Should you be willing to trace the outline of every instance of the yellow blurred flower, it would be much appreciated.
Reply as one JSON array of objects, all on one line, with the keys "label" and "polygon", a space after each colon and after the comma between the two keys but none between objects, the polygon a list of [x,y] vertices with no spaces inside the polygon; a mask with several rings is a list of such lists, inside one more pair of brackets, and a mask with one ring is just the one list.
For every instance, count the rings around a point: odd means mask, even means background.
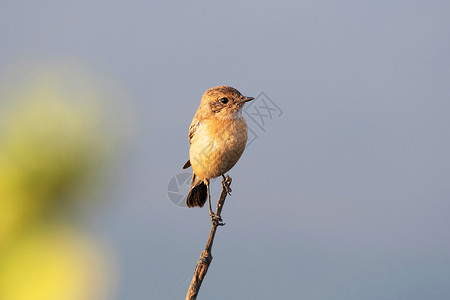
[{"label": "yellow blurred flower", "polygon": [[112,252],[78,228],[70,216],[75,205],[81,203],[91,210],[95,207],[91,204],[99,197],[94,197],[92,192],[98,185],[102,168],[113,159],[117,152],[116,138],[120,137],[118,131],[109,127],[106,105],[92,83],[86,80],[84,74],[62,68],[46,68],[32,71],[18,78],[27,78],[26,82],[7,80],[7,85],[0,80],[0,91],[4,91],[0,99],[0,300],[96,300],[107,299],[116,273]]},{"label": "yellow blurred flower", "polygon": [[114,261],[108,254],[109,252],[70,227],[60,223],[54,223],[36,229],[21,238],[20,242],[3,254],[3,259],[0,265],[0,299],[15,300],[96,300],[107,299],[111,294],[111,287],[115,280],[116,272]]},{"label": "yellow blurred flower", "polygon": [[73,90],[64,85],[64,81],[55,74],[44,73],[33,82],[9,94],[6,99],[2,98],[2,120],[0,129],[0,246],[26,223],[30,222],[43,211],[57,207],[82,183],[86,183],[95,170],[106,160],[111,152],[106,151],[111,141],[111,136],[101,136],[99,123],[103,121],[100,102],[93,91],[77,89],[74,95]]}]

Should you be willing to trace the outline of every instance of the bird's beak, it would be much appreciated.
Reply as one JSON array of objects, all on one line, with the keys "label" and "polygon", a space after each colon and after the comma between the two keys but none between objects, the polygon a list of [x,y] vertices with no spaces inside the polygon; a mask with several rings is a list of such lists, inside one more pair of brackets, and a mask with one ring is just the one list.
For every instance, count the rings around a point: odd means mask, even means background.
[{"label": "bird's beak", "polygon": [[246,97],[244,96],[241,100],[242,103],[248,102],[255,99],[253,98],[255,97]]}]

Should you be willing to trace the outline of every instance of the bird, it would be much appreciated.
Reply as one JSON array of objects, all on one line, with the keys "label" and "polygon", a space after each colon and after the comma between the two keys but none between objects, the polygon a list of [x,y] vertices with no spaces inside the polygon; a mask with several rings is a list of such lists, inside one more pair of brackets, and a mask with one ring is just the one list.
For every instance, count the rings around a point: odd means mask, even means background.
[{"label": "bird", "polygon": [[186,201],[187,207],[203,207],[207,199],[209,204],[209,212],[211,219],[220,221],[220,217],[215,214],[212,210],[210,196],[210,180],[217,177],[222,176],[232,168],[240,158],[243,153],[246,146],[248,134],[247,124],[242,112],[244,104],[255,99],[251,97],[244,96],[235,88],[228,86],[215,86],[205,91],[201,99],[200,105],[193,119],[189,129],[189,141],[190,145],[189,154],[189,158],[183,167],[184,170],[191,166],[193,170],[190,189]]}]

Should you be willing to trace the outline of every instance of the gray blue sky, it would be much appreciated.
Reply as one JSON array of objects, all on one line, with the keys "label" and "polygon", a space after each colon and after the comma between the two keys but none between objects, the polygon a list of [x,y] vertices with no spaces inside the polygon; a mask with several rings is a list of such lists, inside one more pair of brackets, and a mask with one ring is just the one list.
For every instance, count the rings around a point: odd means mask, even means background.
[{"label": "gray blue sky", "polygon": [[[188,156],[188,128],[205,90],[219,84],[231,85],[247,96],[256,96],[262,91],[283,110],[283,115],[267,121],[263,131],[248,119],[249,126],[259,135],[231,172],[233,193],[226,203],[222,214],[227,225],[219,229],[213,249],[214,259],[200,293],[200,299],[278,299],[413,300],[450,298],[450,17],[450,2],[444,1],[232,1],[228,2],[124,1],[3,1],[0,13],[0,70],[31,61],[46,63],[70,62],[89,70],[104,82],[111,78],[130,96],[121,103],[134,111],[136,133],[121,167],[116,184],[110,187],[110,205],[91,226],[107,239],[117,253],[120,269],[120,279],[115,299],[182,299],[210,229],[207,209],[185,209],[174,206],[168,199],[167,188],[170,179],[179,173]],[[220,186],[217,181],[212,188],[213,197],[218,195]]]}]

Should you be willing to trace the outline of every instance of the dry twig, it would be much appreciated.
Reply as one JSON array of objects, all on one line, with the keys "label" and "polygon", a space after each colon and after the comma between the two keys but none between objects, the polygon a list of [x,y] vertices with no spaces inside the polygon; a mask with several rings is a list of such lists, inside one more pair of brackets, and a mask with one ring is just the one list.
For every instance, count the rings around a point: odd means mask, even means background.
[{"label": "dry twig", "polygon": [[203,280],[205,277],[210,264],[213,258],[211,252],[212,247],[217,227],[225,223],[220,223],[220,219],[221,213],[226,197],[231,191],[230,184],[231,186],[231,179],[228,175],[223,178],[222,185],[222,191],[219,199],[217,205],[216,214],[219,219],[212,220],[212,226],[207,243],[199,259],[195,268],[194,275],[190,285],[185,300],[194,300],[196,299]]}]

